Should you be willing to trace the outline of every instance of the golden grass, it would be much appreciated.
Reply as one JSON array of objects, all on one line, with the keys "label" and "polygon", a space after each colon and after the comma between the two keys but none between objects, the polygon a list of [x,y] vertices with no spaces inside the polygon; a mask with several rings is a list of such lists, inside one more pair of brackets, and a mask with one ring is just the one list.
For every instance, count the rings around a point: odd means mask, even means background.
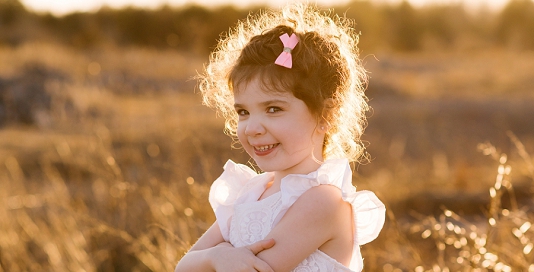
[{"label": "golden grass", "polygon": [[[0,78],[9,79],[22,73],[24,65],[36,63],[68,75],[69,80],[50,78],[42,88],[52,94],[56,102],[48,114],[46,123],[27,126],[8,124],[0,132],[0,271],[171,271],[184,252],[213,222],[214,216],[207,202],[208,186],[221,171],[225,160],[230,159],[244,163],[249,159],[243,152],[230,150],[231,140],[222,133],[223,121],[210,110],[200,105],[200,98],[191,91],[192,85],[180,85],[182,90],[170,90],[176,80],[183,82],[201,66],[198,59],[185,57],[175,52],[157,52],[133,48],[123,51],[111,48],[97,52],[80,52],[53,45],[28,44],[20,48],[0,48]],[[367,271],[534,271],[532,192],[527,192],[530,198],[513,197],[532,189],[534,173],[530,138],[521,138],[508,134],[513,147],[506,153],[488,143],[480,144],[480,161],[486,165],[482,168],[467,167],[459,170],[442,155],[436,153],[417,161],[407,158],[404,154],[402,137],[390,143],[376,136],[376,145],[384,145],[391,157],[371,174],[356,173],[355,182],[359,189],[373,189],[389,207],[387,224],[378,239],[362,248]],[[482,202],[466,203],[479,213],[460,212],[435,199],[433,204],[442,205],[440,213],[414,213],[408,204],[404,210],[393,209],[416,194],[433,194],[440,191],[458,195],[466,188],[485,196]],[[435,168],[434,179],[423,182],[413,177],[428,163]],[[123,73],[124,81],[114,83],[103,79],[118,72]],[[467,171],[466,185],[454,183],[459,171]],[[458,75],[446,73],[432,80],[449,80]],[[139,86],[149,86],[150,91],[134,92]],[[91,67],[93,61],[100,65],[98,73]],[[68,101],[72,101],[74,110],[69,110]],[[395,74],[384,77],[399,80]],[[429,64],[432,59],[420,58]],[[14,65],[4,65],[9,59]]]}]

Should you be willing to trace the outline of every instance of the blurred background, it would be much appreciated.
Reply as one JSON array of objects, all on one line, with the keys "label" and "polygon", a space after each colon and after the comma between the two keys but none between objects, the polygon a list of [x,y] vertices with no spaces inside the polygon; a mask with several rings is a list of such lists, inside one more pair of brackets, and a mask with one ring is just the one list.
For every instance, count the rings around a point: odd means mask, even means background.
[{"label": "blurred background", "polygon": [[[223,120],[201,104],[194,77],[202,69],[217,42],[238,21],[267,7],[281,6],[275,1],[226,1],[127,2],[74,1],[0,0],[0,219],[0,271],[171,271],[182,255],[215,220],[207,200],[210,183],[221,173],[225,160],[251,163],[244,150],[231,148],[232,140],[223,134]],[[367,93],[371,107],[365,137],[369,161],[355,165],[354,184],[360,189],[373,190],[388,207],[387,222],[378,240],[362,247],[367,271],[534,271],[534,231],[531,227],[534,198],[534,2],[530,0],[491,1],[381,1],[317,1],[322,10],[353,19],[355,31],[360,32],[359,52],[370,77]]]}]

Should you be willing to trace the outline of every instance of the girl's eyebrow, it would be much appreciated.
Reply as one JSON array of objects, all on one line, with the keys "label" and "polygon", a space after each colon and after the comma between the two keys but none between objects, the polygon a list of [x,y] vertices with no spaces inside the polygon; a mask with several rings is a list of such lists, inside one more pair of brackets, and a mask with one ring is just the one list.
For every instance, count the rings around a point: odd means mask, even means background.
[{"label": "girl's eyebrow", "polygon": [[243,109],[244,107],[244,105],[240,104],[236,104],[238,103],[234,104],[234,108],[237,109]]},{"label": "girl's eyebrow", "polygon": [[275,99],[266,101],[260,103],[260,105],[265,106],[267,106],[273,104],[290,104],[285,100],[278,99]]},{"label": "girl's eyebrow", "polygon": [[[274,104],[289,104],[289,102],[284,100],[276,99],[272,99],[274,100],[270,100],[264,101],[259,103],[259,105],[264,107],[267,106]],[[237,103],[235,105],[234,103],[234,108],[244,108],[244,105]]]}]

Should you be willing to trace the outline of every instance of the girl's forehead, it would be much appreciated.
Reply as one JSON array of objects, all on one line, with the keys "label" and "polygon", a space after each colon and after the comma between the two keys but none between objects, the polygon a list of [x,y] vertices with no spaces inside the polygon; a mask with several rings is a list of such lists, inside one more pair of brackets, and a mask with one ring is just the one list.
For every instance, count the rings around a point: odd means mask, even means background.
[{"label": "girl's forehead", "polygon": [[290,99],[295,98],[291,91],[287,90],[282,90],[273,86],[267,86],[260,81],[262,80],[255,78],[248,82],[243,82],[234,93],[234,100],[236,101],[244,99],[262,100],[283,99]]}]

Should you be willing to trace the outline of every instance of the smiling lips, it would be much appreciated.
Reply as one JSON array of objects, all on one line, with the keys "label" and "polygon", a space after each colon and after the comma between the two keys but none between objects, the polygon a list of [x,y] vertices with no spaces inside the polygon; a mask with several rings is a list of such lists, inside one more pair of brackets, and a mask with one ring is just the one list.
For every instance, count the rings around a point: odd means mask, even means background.
[{"label": "smiling lips", "polygon": [[263,156],[267,155],[273,151],[273,149],[279,145],[279,143],[275,144],[274,144],[259,146],[253,146],[255,154],[259,156]]}]

